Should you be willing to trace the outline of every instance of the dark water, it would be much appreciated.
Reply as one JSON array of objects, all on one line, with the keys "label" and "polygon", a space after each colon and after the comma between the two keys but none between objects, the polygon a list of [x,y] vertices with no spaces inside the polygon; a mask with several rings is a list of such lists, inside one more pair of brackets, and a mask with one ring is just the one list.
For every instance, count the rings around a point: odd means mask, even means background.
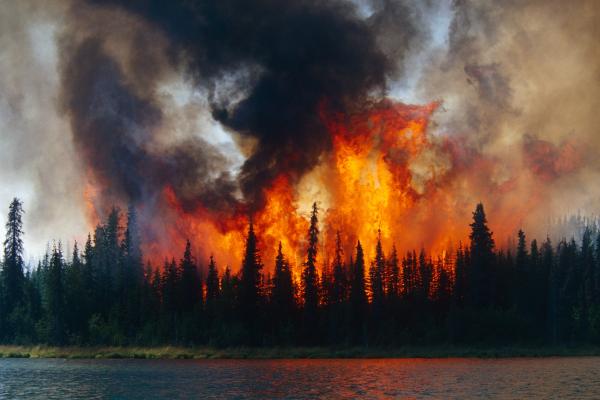
[{"label": "dark water", "polygon": [[490,398],[511,399],[542,398],[571,399],[600,399],[600,358],[545,358],[541,359],[503,359],[497,360],[453,359],[343,360],[180,360],[77,360],[43,359],[0,359],[0,398],[49,399],[159,399],[234,398],[264,399],[271,398],[425,398],[448,399]]}]

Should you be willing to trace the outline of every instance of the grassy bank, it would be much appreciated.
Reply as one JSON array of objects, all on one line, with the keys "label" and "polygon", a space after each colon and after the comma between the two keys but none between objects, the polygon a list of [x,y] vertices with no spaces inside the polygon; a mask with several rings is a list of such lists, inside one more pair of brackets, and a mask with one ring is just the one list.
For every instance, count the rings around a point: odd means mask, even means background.
[{"label": "grassy bank", "polygon": [[270,359],[291,358],[302,359],[337,358],[433,358],[466,357],[489,358],[518,357],[582,356],[600,356],[600,347],[541,347],[537,348],[519,347],[503,347],[499,348],[477,347],[410,347],[389,349],[385,348],[338,348],[308,347],[270,348],[247,348],[243,347],[222,349],[207,347],[87,347],[10,346],[0,346],[0,358],[57,358],[80,359],[116,359],[120,358],[157,359]]}]

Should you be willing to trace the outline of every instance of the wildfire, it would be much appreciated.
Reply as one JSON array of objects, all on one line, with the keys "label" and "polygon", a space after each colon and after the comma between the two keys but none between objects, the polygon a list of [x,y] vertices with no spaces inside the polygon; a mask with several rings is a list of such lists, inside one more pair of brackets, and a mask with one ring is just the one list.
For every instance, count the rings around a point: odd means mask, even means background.
[{"label": "wildfire", "polygon": [[437,103],[420,106],[384,101],[370,106],[363,111],[350,115],[328,113],[326,105],[321,108],[320,116],[331,137],[332,149],[322,156],[319,164],[296,183],[283,171],[264,191],[266,203],[262,209],[250,216],[241,208],[228,214],[219,214],[199,205],[191,211],[183,208],[173,189],[167,186],[162,194],[164,199],[161,220],[167,222],[158,230],[166,234],[145,241],[145,254],[158,263],[167,255],[175,254],[188,237],[201,257],[206,258],[213,254],[222,269],[228,264],[234,271],[238,269],[243,255],[243,242],[250,217],[260,238],[260,245],[266,269],[270,271],[280,240],[297,276],[304,260],[310,209],[313,202],[317,202],[320,212],[321,244],[318,259],[321,268],[327,267],[332,259],[336,232],[340,232],[348,257],[359,238],[367,255],[372,256],[379,231],[386,250],[395,244],[400,251],[426,246],[439,255],[445,251],[451,237],[462,239],[466,233],[461,224],[456,224],[445,214],[451,206],[452,201],[443,186],[436,184],[436,172],[432,167],[422,166],[424,156],[435,147],[428,135],[428,126],[431,115],[438,107]]}]

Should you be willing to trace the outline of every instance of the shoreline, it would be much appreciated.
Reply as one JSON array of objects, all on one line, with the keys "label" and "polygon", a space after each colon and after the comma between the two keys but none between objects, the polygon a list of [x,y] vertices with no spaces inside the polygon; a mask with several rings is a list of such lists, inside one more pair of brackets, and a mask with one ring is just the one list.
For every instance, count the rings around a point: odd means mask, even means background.
[{"label": "shoreline", "polygon": [[355,359],[378,358],[486,358],[492,359],[530,357],[567,357],[600,356],[600,347],[589,346],[561,347],[521,347],[517,346],[495,347],[474,347],[434,346],[387,348],[354,347],[340,348],[316,347],[238,347],[230,348],[165,346],[153,347],[115,347],[111,346],[83,347],[72,346],[58,347],[37,345],[27,346],[0,345],[0,358],[50,358],[73,359]]}]

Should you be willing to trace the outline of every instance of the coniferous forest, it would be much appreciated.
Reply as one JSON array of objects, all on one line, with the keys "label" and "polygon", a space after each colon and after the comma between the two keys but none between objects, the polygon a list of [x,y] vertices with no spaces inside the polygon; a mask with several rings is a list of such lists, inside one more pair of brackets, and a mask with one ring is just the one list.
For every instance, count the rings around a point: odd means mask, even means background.
[{"label": "coniferous forest", "polygon": [[9,208],[0,285],[0,342],[9,344],[92,345],[158,345],[163,344],[229,346],[239,345],[266,346],[320,345],[327,346],[389,346],[438,344],[483,345],[561,345],[592,344],[600,342],[600,235],[587,228],[580,241],[566,238],[559,242],[528,240],[524,232],[518,231],[516,250],[498,250],[486,219],[483,204],[478,204],[473,214],[469,242],[461,245],[445,259],[430,256],[423,250],[401,254],[394,248],[386,252],[378,240],[373,260],[367,259],[360,242],[355,244],[353,255],[344,255],[339,234],[331,268],[321,269],[317,264],[319,232],[318,209],[314,205],[307,238],[306,256],[299,279],[295,279],[281,245],[275,260],[261,260],[257,234],[250,222],[239,272],[219,269],[214,259],[198,260],[192,252],[190,243],[183,244],[181,258],[169,260],[159,266],[143,262],[135,209],[130,207],[125,216],[116,208],[81,247],[76,243],[71,254],[66,256],[60,243],[54,245],[36,266],[26,266],[23,259],[23,205],[15,198]]}]

